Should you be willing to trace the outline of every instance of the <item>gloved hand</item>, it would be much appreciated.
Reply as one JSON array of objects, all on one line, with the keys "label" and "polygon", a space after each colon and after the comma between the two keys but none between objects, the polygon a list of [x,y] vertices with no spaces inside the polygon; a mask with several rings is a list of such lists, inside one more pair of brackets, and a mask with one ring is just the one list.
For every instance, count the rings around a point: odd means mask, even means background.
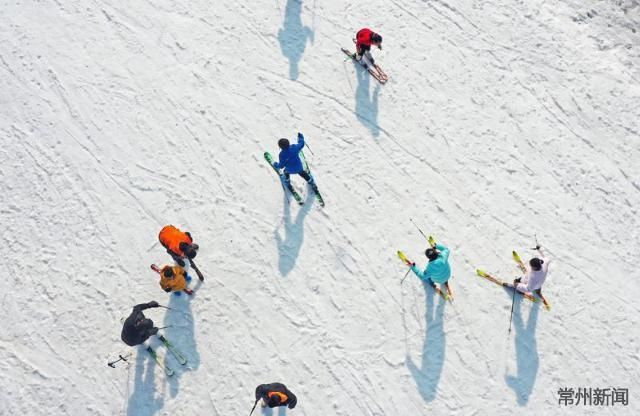
[{"label": "gloved hand", "polygon": [[299,131],[297,135],[298,139],[304,138],[303,134],[300,132]]},{"label": "gloved hand", "polygon": [[370,60],[370,62],[372,66],[375,66],[375,62],[374,58],[371,57]]},{"label": "gloved hand", "polygon": [[541,246],[540,245],[536,245],[535,249],[538,250],[540,250]]},{"label": "gloved hand", "polygon": [[159,303],[156,301],[152,301],[148,303],[148,306],[152,308],[154,308],[159,307]]},{"label": "gloved hand", "polygon": [[154,327],[149,331],[150,335],[154,335],[158,333],[159,329],[160,328]]},{"label": "gloved hand", "polygon": [[514,285],[519,284],[521,282],[521,278],[520,277],[515,279],[514,280]]},{"label": "gloved hand", "polygon": [[166,292],[169,293],[171,292],[171,289],[169,288],[167,288],[163,290]]}]

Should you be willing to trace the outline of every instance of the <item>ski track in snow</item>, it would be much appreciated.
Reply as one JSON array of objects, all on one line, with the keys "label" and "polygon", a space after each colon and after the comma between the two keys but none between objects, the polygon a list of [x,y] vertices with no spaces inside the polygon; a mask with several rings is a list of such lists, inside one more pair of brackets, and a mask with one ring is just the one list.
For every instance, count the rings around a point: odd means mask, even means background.
[{"label": "ski track in snow", "polygon": [[[637,342],[639,285],[640,127],[640,6],[636,0],[598,1],[495,0],[464,2],[413,0],[354,2],[299,0],[224,3],[168,1],[121,3],[105,0],[5,4],[0,39],[0,139],[2,253],[7,270],[0,302],[6,318],[0,337],[0,415],[228,415],[248,412],[256,384],[282,380],[300,397],[294,411],[263,411],[262,415],[385,415],[638,414],[639,347]],[[155,237],[166,222],[190,230],[202,248],[197,263],[207,277],[192,300],[163,294],[148,264],[169,261]],[[535,233],[553,261],[545,292],[554,307],[550,313],[525,301],[516,302],[512,334],[507,336],[510,294],[474,274],[478,266],[508,280],[519,274],[509,255],[513,248],[528,258]],[[169,380],[143,350],[134,349],[130,362],[111,369],[104,364],[127,350],[119,339],[122,322],[134,305],[154,299],[176,310],[152,309],[148,314],[190,360],[183,368],[160,346],[161,360],[177,371]],[[319,208],[301,179],[293,182],[308,198],[302,208],[285,200],[278,179],[261,155],[266,149],[275,154],[278,137],[293,137],[302,130],[311,148],[305,152],[328,206]],[[423,268],[425,243],[409,218],[452,249],[454,304],[445,304],[413,276],[398,284],[406,270],[394,254],[400,248]],[[373,54],[391,78],[383,87],[341,53],[339,47],[353,48],[352,35],[365,24],[384,35],[384,49]],[[556,395],[559,387],[630,388],[629,407],[560,407]]]}]

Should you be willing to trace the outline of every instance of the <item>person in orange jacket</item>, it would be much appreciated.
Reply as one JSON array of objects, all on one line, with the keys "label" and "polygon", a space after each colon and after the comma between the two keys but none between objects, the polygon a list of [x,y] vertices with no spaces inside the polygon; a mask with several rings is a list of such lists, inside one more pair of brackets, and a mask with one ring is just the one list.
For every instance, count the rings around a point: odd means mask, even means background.
[{"label": "person in orange jacket", "polygon": [[187,284],[191,279],[182,267],[177,265],[175,266],[164,266],[160,271],[160,281],[159,283],[162,289],[166,292],[175,292],[178,296],[182,290],[187,294],[192,295],[193,291],[187,288]]},{"label": "person in orange jacket", "polygon": [[185,259],[188,259],[190,264],[194,269],[198,275],[199,279],[203,282],[204,278],[195,264],[193,260],[196,256],[199,248],[199,246],[193,242],[192,235],[188,232],[184,232],[172,225],[168,225],[163,227],[158,236],[160,242],[167,252],[179,266],[184,267],[186,266]]}]

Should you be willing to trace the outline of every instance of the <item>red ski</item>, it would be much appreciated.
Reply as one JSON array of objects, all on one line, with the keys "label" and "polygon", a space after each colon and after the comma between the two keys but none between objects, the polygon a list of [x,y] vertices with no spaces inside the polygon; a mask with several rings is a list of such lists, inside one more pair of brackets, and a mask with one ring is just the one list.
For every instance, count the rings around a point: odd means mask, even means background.
[{"label": "red ski", "polygon": [[[382,84],[385,84],[388,80],[388,76],[377,64],[373,64],[373,68],[366,66],[367,70],[371,76],[372,76]],[[355,59],[355,54],[346,49],[341,48],[342,51],[355,62],[363,66],[364,67],[365,65]]]}]

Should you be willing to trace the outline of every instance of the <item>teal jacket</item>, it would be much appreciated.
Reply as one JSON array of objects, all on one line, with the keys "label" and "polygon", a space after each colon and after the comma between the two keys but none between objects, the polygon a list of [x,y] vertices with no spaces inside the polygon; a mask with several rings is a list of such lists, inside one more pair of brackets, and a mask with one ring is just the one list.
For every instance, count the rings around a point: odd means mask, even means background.
[{"label": "teal jacket", "polygon": [[436,248],[440,253],[437,259],[428,263],[424,271],[420,271],[414,264],[411,268],[416,275],[422,280],[430,280],[434,283],[442,284],[448,281],[451,275],[451,270],[448,262],[449,252],[448,248],[440,244],[436,244]]}]

